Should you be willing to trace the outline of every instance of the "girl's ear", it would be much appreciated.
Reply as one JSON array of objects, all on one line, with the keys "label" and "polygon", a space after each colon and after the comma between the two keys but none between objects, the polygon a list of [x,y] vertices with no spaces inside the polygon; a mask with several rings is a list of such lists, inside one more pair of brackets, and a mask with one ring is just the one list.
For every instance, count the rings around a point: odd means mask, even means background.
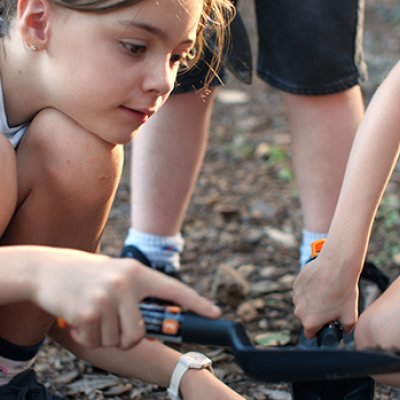
[{"label": "girl's ear", "polygon": [[49,33],[49,23],[50,5],[48,0],[19,0],[17,10],[19,29],[26,47],[32,50],[40,50],[46,47]]}]

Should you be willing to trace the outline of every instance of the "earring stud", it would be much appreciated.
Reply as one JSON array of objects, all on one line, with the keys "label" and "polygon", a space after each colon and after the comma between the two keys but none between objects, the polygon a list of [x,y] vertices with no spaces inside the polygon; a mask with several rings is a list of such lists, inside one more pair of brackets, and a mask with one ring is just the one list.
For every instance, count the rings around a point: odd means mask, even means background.
[{"label": "earring stud", "polygon": [[31,43],[28,47],[29,50],[35,52],[37,49],[37,45],[32,43],[32,45]]}]

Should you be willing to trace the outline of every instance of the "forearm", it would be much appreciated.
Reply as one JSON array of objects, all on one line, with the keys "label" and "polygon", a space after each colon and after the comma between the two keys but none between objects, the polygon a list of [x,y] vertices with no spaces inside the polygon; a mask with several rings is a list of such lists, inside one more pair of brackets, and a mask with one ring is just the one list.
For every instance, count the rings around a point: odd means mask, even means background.
[{"label": "forearm", "polygon": [[[118,375],[137,379],[163,387],[168,387],[174,370],[182,354],[158,342],[143,340],[136,346],[128,350],[122,350],[115,348],[90,348],[81,346],[71,338],[67,331],[54,326],[52,330],[51,335],[57,342],[78,356],[103,369]],[[184,400],[244,400],[244,398],[232,390],[206,369],[189,369],[182,378],[180,388]]]},{"label": "forearm", "polygon": [[2,305],[25,301],[29,301],[33,300],[34,284],[37,268],[38,254],[35,254],[35,246],[5,246],[0,248],[0,304]]},{"label": "forearm", "polygon": [[398,64],[376,93],[368,109],[365,117],[357,133],[350,156],[346,171],[345,177],[334,217],[331,224],[327,242],[320,256],[332,258],[344,263],[354,263],[355,268],[360,269],[360,261],[365,255],[372,226],[378,206],[399,154],[400,128],[400,114],[398,107],[400,96],[400,67]]},{"label": "forearm", "polygon": [[124,350],[113,347],[101,347],[91,348],[82,346],[72,339],[68,331],[59,329],[58,327],[54,326],[51,332],[51,337],[78,357],[84,359],[98,367],[121,376],[134,378],[164,387],[168,387],[172,372],[180,357],[180,353],[156,341],[143,340],[136,346],[128,350]]}]

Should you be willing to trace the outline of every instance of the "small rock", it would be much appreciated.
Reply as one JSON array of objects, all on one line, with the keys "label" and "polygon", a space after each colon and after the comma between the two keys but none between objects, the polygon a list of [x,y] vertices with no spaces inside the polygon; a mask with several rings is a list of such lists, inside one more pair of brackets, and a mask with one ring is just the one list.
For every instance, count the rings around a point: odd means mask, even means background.
[{"label": "small rock", "polygon": [[265,331],[266,330],[269,328],[269,324],[267,319],[262,319],[258,322],[258,326],[260,329]]},{"label": "small rock", "polygon": [[262,309],[264,308],[266,304],[264,299],[262,298],[251,299],[250,301],[254,307],[258,310]]},{"label": "small rock", "polygon": [[259,273],[260,277],[265,278],[270,278],[275,277],[281,273],[279,268],[275,266],[267,266],[263,268],[262,268],[260,272]]},{"label": "small rock", "polygon": [[254,264],[244,264],[246,265],[241,265],[238,269],[239,273],[243,276],[245,277],[249,277],[257,268]]},{"label": "small rock", "polygon": [[62,384],[66,384],[71,382],[77,378],[80,374],[80,371],[76,369],[69,371],[61,374],[56,380],[56,382]]},{"label": "small rock", "polygon": [[71,395],[79,393],[83,393],[88,394],[94,391],[99,390],[105,389],[115,385],[119,384],[121,378],[111,375],[85,375],[83,378],[68,385],[68,394]]},{"label": "small rock", "polygon": [[255,152],[256,157],[259,158],[265,159],[268,158],[270,151],[270,147],[267,143],[263,142],[259,144]]},{"label": "small rock", "polygon": [[400,252],[395,254],[392,257],[392,259],[394,263],[397,267],[400,266]]},{"label": "small rock", "polygon": [[296,248],[297,244],[297,241],[294,235],[291,233],[284,232],[274,228],[266,227],[265,231],[269,238],[273,241],[278,245],[287,248]]},{"label": "small rock", "polygon": [[236,270],[225,264],[221,264],[218,269],[211,292],[213,297],[218,302],[236,307],[247,297],[250,291],[250,286],[246,279]]},{"label": "small rock", "polygon": [[[250,217],[256,220],[266,219],[270,219],[276,216],[277,212],[277,208],[272,205],[263,202],[257,201],[258,202],[253,202],[250,206]],[[265,234],[263,231],[263,235]]]},{"label": "small rock", "polygon": [[269,347],[282,346],[286,345],[290,342],[291,338],[291,336],[290,331],[286,330],[282,330],[284,331],[274,332],[268,332],[261,334],[257,335],[254,340],[259,345],[265,347]]},{"label": "small rock", "polygon": [[237,312],[238,316],[240,317],[242,321],[247,322],[254,321],[258,316],[258,312],[257,310],[251,302],[246,302],[244,303],[243,303],[238,307]]},{"label": "small rock", "polygon": [[253,398],[256,400],[266,400],[267,398],[265,394],[260,392],[254,392],[253,394]]},{"label": "small rock", "polygon": [[265,388],[261,390],[263,391],[261,392],[267,395],[269,400],[290,400],[291,398],[291,396],[289,392],[281,391],[282,390],[277,390]]},{"label": "small rock", "polygon": [[125,393],[130,392],[132,389],[132,384],[128,383],[126,384],[120,384],[112,387],[106,390],[104,393],[107,396],[116,396],[121,395]]},{"label": "small rock", "polygon": [[277,318],[271,321],[271,328],[273,328],[275,330],[284,331],[288,331],[290,327],[290,320],[287,318],[281,319]]},{"label": "small rock", "polygon": [[296,278],[297,277],[291,274],[287,274],[279,278],[279,284],[288,289],[293,287],[293,284]]},{"label": "small rock", "polygon": [[245,239],[246,241],[250,243],[255,244],[259,243],[263,238],[265,235],[265,234],[262,229],[250,229],[247,233]]},{"label": "small rock", "polygon": [[251,292],[254,297],[260,296],[261,295],[278,291],[281,289],[281,285],[278,283],[274,281],[267,280],[263,280],[255,283],[251,286]]}]

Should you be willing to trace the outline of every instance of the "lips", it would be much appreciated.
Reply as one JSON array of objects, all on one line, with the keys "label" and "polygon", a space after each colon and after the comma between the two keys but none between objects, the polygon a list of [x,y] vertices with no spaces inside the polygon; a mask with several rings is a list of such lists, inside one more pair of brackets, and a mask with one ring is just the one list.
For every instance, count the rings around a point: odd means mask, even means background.
[{"label": "lips", "polygon": [[118,107],[131,119],[136,121],[140,124],[144,124],[154,113],[152,110],[134,109],[128,107],[122,106]]}]

